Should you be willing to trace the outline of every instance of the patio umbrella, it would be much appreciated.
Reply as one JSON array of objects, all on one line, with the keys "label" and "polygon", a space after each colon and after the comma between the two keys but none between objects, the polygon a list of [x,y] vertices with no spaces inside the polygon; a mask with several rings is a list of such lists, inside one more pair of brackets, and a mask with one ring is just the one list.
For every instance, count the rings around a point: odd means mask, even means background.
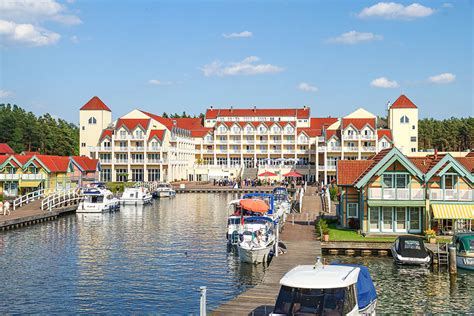
[{"label": "patio umbrella", "polygon": [[302,177],[302,174],[299,173],[295,171],[292,171],[288,173],[283,175],[285,177],[293,177],[297,178]]},{"label": "patio umbrella", "polygon": [[272,172],[266,171],[260,174],[257,175],[260,177],[269,177],[276,176],[276,174]]}]

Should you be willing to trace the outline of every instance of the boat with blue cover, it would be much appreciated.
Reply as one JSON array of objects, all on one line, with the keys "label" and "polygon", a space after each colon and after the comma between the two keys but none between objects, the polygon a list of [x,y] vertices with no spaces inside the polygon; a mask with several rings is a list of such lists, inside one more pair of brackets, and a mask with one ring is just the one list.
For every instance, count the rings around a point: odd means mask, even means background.
[{"label": "boat with blue cover", "polygon": [[267,213],[267,216],[271,217],[274,221],[278,221],[279,225],[279,230],[281,231],[285,222],[286,218],[286,214],[282,208],[278,207],[275,202],[275,195],[268,193],[248,193],[243,196],[242,199],[261,200],[265,201],[269,206]]},{"label": "boat with blue cover", "polygon": [[474,232],[465,232],[463,233],[459,233],[454,236],[453,241],[456,248],[456,256],[457,266],[460,268],[470,270],[474,270]]},{"label": "boat with blue cover", "polygon": [[272,194],[274,195],[275,205],[278,207],[282,208],[285,213],[288,214],[291,212],[291,203],[288,191],[285,187],[277,187],[272,190]]},{"label": "boat with blue cover", "polygon": [[241,262],[256,264],[266,262],[269,260],[271,251],[273,250],[275,242],[274,227],[274,222],[271,218],[264,216],[251,216],[253,217],[248,217],[243,220],[243,231],[240,242],[238,244],[238,252]]},{"label": "boat with blue cover", "polygon": [[375,311],[377,300],[377,295],[374,285],[367,267],[361,265],[351,264],[339,264],[323,265],[318,257],[318,259],[315,265],[300,265],[287,272],[284,277],[280,280],[281,287],[272,315],[375,315]]}]

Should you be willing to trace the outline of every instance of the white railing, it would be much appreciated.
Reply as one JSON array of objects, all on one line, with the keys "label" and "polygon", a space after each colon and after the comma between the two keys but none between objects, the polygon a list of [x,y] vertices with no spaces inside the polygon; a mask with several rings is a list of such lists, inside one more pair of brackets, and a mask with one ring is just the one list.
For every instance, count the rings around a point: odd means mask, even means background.
[{"label": "white railing", "polygon": [[130,147],[130,151],[139,152],[145,151],[144,150],[145,148],[143,147]]},{"label": "white railing", "polygon": [[339,146],[328,146],[327,149],[327,151],[333,152],[337,151],[337,152],[341,151],[341,147]]},{"label": "white railing", "polygon": [[242,143],[245,145],[246,144],[253,144],[255,141],[253,139],[249,140],[247,139],[243,139]]},{"label": "white railing", "polygon": [[376,147],[362,147],[362,151],[365,152],[374,152],[376,151]]},{"label": "white railing", "polygon": [[160,151],[160,147],[148,147],[147,151],[154,152],[158,152]]},{"label": "white railing", "polygon": [[318,151],[321,152],[326,150],[326,146],[318,146]]},{"label": "white railing", "polygon": [[274,153],[279,153],[283,152],[279,149],[271,149],[271,151],[269,152]]},{"label": "white railing", "polygon": [[444,189],[431,189],[430,188],[429,193],[430,200],[435,200],[458,201],[472,201],[473,199],[473,192],[474,190],[470,190]]},{"label": "white railing", "polygon": [[344,135],[343,138],[344,136],[344,140],[357,140],[359,138],[358,135]]},{"label": "white railing", "polygon": [[68,206],[76,205],[84,198],[77,189],[71,189],[67,191],[57,192],[52,194],[45,197],[42,201],[41,210],[46,211],[50,211],[57,208]]},{"label": "white railing", "polygon": [[291,139],[284,139],[284,143],[287,144],[294,144],[295,142],[295,140]]},{"label": "white railing", "polygon": [[133,164],[142,164],[144,163],[144,159],[132,159],[131,162]]},{"label": "white railing", "polygon": [[345,146],[344,149],[344,151],[349,152],[356,152],[358,151],[358,147],[354,146],[353,147],[351,146]]},{"label": "white railing", "polygon": [[20,174],[0,174],[0,180],[19,180],[20,178]]},{"label": "white railing", "polygon": [[128,151],[129,149],[128,147],[118,146],[116,146],[114,151],[116,152],[121,151]]},{"label": "white railing", "polygon": [[126,164],[128,163],[128,159],[114,159],[114,163],[118,163],[118,164],[122,163]]},{"label": "white railing", "polygon": [[372,140],[376,139],[376,136],[373,134],[369,135],[361,135],[361,139],[364,140]]},{"label": "white railing", "polygon": [[35,200],[42,198],[45,194],[45,190],[44,189],[40,189],[38,190],[37,190],[21,196],[17,198],[13,201],[13,210],[14,210],[18,207],[20,207],[29,203]]},{"label": "white railing", "polygon": [[411,188],[369,188],[368,197],[369,199],[378,200],[424,200],[424,190],[420,188],[415,188],[409,189]]},{"label": "white railing", "polygon": [[286,149],[285,148],[284,153],[293,153],[296,151],[293,149]]},{"label": "white railing", "polygon": [[148,164],[160,164],[165,163],[165,160],[163,159],[148,159],[146,160]]},{"label": "white railing", "polygon": [[268,143],[268,140],[264,139],[260,140],[261,139],[257,139],[257,143],[265,144]]},{"label": "white railing", "polygon": [[299,149],[298,148],[297,153],[301,154],[305,154],[309,153],[309,150],[307,149]]}]

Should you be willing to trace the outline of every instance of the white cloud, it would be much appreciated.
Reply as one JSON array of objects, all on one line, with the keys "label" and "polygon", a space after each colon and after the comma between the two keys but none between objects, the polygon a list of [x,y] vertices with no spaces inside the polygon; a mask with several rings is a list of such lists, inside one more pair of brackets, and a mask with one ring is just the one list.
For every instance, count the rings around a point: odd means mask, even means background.
[{"label": "white cloud", "polygon": [[13,43],[24,44],[30,46],[42,46],[54,44],[61,38],[59,34],[31,24],[19,24],[3,20],[0,20],[0,38],[7,43]]},{"label": "white cloud", "polygon": [[4,90],[0,90],[0,98],[7,98],[12,96],[14,94],[10,91]]},{"label": "white cloud", "polygon": [[18,23],[30,23],[48,21],[54,21],[68,25],[75,25],[83,22],[75,15],[67,14],[67,8],[63,5],[53,0],[0,0],[0,18],[5,20],[14,21]]},{"label": "white cloud", "polygon": [[351,44],[355,44],[374,41],[381,40],[383,39],[383,36],[374,34],[369,32],[366,33],[362,32],[358,32],[353,30],[348,32],[344,33],[337,37],[328,39],[328,42],[332,43]]},{"label": "white cloud", "polygon": [[168,81],[161,81],[156,79],[152,79],[148,81],[149,84],[156,85],[168,85],[172,83]]},{"label": "white cloud", "polygon": [[360,18],[364,18],[377,17],[387,19],[413,19],[426,17],[432,15],[435,11],[434,9],[415,3],[405,6],[401,4],[393,2],[380,2],[372,6],[364,8],[358,15]]},{"label": "white cloud", "polygon": [[303,82],[299,84],[297,88],[302,91],[311,92],[315,92],[319,90],[317,87],[305,82]]},{"label": "white cloud", "polygon": [[384,77],[380,77],[380,78],[375,79],[369,84],[373,87],[382,88],[395,88],[399,87],[399,85],[396,81],[392,80],[387,79],[389,78]]},{"label": "white cloud", "polygon": [[78,37],[79,36],[74,35],[70,37],[70,41],[75,44],[78,44],[80,41]]},{"label": "white cloud", "polygon": [[253,33],[249,31],[244,31],[237,33],[233,32],[235,33],[226,34],[222,34],[223,37],[228,38],[248,38],[253,36]]},{"label": "white cloud", "polygon": [[225,76],[246,75],[250,75],[267,74],[283,72],[284,68],[277,66],[269,64],[256,64],[259,60],[259,58],[255,56],[250,56],[239,62],[235,62],[223,63],[219,61],[215,61],[209,64],[203,66],[201,69],[203,73],[206,77],[213,76]]},{"label": "white cloud", "polygon": [[454,81],[456,77],[454,74],[450,73],[443,73],[441,74],[429,77],[428,80],[429,82],[437,84],[446,84],[450,83]]}]

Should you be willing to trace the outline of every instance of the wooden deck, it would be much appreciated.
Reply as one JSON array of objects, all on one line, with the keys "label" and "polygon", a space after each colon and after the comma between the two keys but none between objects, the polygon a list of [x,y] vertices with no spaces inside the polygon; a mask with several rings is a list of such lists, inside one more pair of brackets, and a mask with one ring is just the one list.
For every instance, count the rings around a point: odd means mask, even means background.
[{"label": "wooden deck", "polygon": [[[241,294],[234,299],[222,305],[211,313],[213,315],[267,315],[272,312],[280,287],[279,282],[283,275],[295,266],[303,264],[314,264],[316,256],[321,256],[321,251],[320,242],[315,239],[314,228],[314,220],[319,213],[321,205],[320,200],[314,193],[314,188],[308,188],[307,194],[304,196],[303,201],[302,214],[295,214],[295,221],[292,225],[292,216],[288,218],[280,240],[284,242],[288,249],[286,254],[274,257],[261,283]],[[308,226],[307,218],[311,219]]]}]

